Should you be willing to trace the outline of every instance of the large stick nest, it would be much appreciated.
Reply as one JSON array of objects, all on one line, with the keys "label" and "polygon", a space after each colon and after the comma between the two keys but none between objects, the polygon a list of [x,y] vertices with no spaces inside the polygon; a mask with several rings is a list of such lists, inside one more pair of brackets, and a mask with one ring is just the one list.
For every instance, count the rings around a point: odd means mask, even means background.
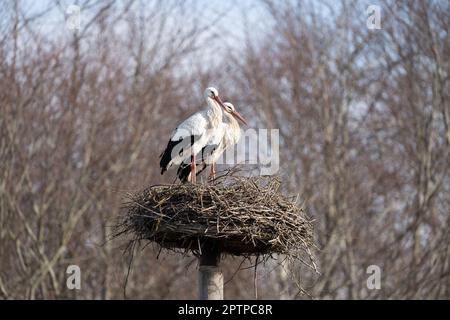
[{"label": "large stick nest", "polygon": [[313,246],[313,230],[312,221],[307,219],[303,211],[297,204],[296,198],[283,196],[280,191],[280,179],[272,177],[246,177],[230,175],[224,175],[212,182],[201,184],[156,185],[151,186],[140,192],[128,195],[123,207],[124,212],[115,228],[115,235],[131,234],[133,240],[145,240],[157,243],[163,248],[172,249],[178,248],[198,254],[205,243],[213,245],[219,252],[242,256],[271,254],[273,253],[284,254],[295,257],[305,254],[312,258],[310,250]]}]

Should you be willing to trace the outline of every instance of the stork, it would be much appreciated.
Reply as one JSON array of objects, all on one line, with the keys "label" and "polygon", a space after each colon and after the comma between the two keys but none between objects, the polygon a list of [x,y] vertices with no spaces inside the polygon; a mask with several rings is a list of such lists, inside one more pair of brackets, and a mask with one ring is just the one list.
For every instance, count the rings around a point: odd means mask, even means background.
[{"label": "stork", "polygon": [[[215,177],[215,164],[224,151],[229,147],[235,144],[239,141],[241,135],[239,123],[236,119],[240,120],[243,124],[247,125],[246,121],[235,109],[234,105],[229,102],[224,102],[225,107],[224,120],[219,127],[210,138],[206,146],[202,148],[199,165],[203,165],[200,171],[196,172],[197,175],[204,171],[208,165],[211,165],[211,171],[210,176],[213,180]],[[192,171],[190,166],[186,164],[181,164],[177,172],[178,178],[183,182],[185,182],[192,178]]]},{"label": "stork", "polygon": [[221,126],[222,120],[222,108],[226,111],[226,107],[220,98],[217,89],[209,86],[204,92],[204,96],[209,107],[194,114],[178,125],[173,132],[165,150],[160,156],[160,161],[161,175],[173,165],[179,165],[190,157],[190,171],[194,172],[190,181],[196,183],[196,156],[207,144],[214,132]]}]

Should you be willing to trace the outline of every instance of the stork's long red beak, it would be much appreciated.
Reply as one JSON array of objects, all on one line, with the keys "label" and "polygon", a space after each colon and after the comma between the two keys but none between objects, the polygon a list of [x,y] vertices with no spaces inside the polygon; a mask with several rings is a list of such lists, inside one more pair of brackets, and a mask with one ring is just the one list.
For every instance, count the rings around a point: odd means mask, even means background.
[{"label": "stork's long red beak", "polygon": [[248,125],[247,121],[236,111],[235,111],[231,113],[233,114],[232,115],[236,118],[240,120],[243,124]]},{"label": "stork's long red beak", "polygon": [[214,99],[214,100],[218,102],[225,111],[226,109],[226,108],[224,104],[220,98],[219,96],[215,96]]},{"label": "stork's long red beak", "polygon": [[[235,111],[231,113],[234,117],[241,121],[243,124],[248,125],[247,121],[236,111]],[[219,96],[215,96],[214,99],[216,101],[220,104],[225,111],[227,110],[224,104],[220,98]]]}]

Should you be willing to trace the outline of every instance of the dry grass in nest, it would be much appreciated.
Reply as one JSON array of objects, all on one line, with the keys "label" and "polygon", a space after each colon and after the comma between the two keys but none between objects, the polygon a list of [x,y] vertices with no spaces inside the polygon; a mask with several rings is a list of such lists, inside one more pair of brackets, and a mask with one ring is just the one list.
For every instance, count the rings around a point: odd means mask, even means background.
[{"label": "dry grass in nest", "polygon": [[198,255],[201,251],[202,245],[207,242],[211,244],[222,253],[244,256],[265,255],[276,253],[301,258],[306,253],[314,266],[311,250],[313,246],[313,230],[312,221],[308,220],[303,211],[297,204],[296,198],[283,196],[280,191],[280,179],[273,177],[247,177],[225,174],[212,182],[201,184],[153,185],[135,194],[128,194],[123,207],[124,212],[115,228],[114,236],[131,235],[133,241],[147,241],[154,242],[167,249],[178,249]]}]

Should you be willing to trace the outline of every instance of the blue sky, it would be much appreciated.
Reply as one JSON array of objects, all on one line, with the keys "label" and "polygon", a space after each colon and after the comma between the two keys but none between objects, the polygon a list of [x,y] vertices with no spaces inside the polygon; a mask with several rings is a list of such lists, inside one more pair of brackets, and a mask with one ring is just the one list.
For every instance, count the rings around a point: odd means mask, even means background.
[{"label": "blue sky", "polygon": [[[267,30],[271,30],[273,26],[262,1],[258,0],[184,0],[187,5],[186,17],[197,18],[205,24],[212,24],[210,31],[202,36],[214,36],[220,41],[207,42],[193,58],[204,60],[205,64],[220,62],[222,49],[231,50],[238,50],[245,41],[246,34],[249,34],[253,41],[257,40],[260,35],[265,35]],[[64,13],[70,5],[86,2],[82,0],[60,0],[60,7],[55,6],[53,0],[43,0],[39,1],[27,0],[22,0],[21,5],[30,15],[41,12],[50,8],[50,12],[33,24],[36,34],[51,38],[57,37],[70,39],[72,33],[66,28]],[[313,0],[305,0],[300,2],[303,6],[314,5],[319,13],[325,17],[329,15],[329,10],[339,10],[339,1],[326,0],[330,5],[327,9],[318,2]],[[91,18],[93,13],[98,11],[98,5],[96,9],[82,8],[81,15],[81,29]],[[378,3],[378,1],[361,0],[356,2],[361,5],[361,15],[365,15],[363,7],[369,3]],[[135,5],[143,4],[150,7],[153,2],[144,0],[136,0]],[[282,5],[289,1],[297,3],[297,0],[274,0],[276,4]],[[174,17],[172,23],[176,24],[184,22]],[[116,7],[123,7],[124,0],[117,2]],[[164,0],[169,3],[177,0]],[[148,41],[152,41],[151,35]],[[353,2],[348,0],[348,4]],[[223,46],[218,49],[218,45]]]},{"label": "blue sky", "polygon": [[[231,34],[236,37],[242,36],[245,23],[244,20],[244,13],[250,24],[256,25],[263,14],[261,3],[259,0],[230,0],[226,1],[220,0],[191,0],[190,3],[192,7],[193,11],[196,15],[202,15],[205,20],[212,16],[223,15],[224,17],[217,25],[216,31],[222,31],[227,30],[227,33]],[[40,27],[51,29],[59,27],[64,18],[62,10],[72,5],[78,5],[86,1],[72,0],[62,0],[58,3],[62,5],[58,8],[52,0],[42,0],[38,1],[28,0],[21,0],[21,6],[30,14],[35,14],[51,8],[49,13],[42,19],[38,23]],[[82,21],[87,20],[91,13],[89,8],[84,10],[82,5]],[[123,1],[117,1],[116,6],[119,7],[123,5]],[[137,0],[135,4],[139,4],[142,0]],[[143,1],[144,4],[151,1]]]},{"label": "blue sky", "polygon": [[[246,27],[253,38],[257,37],[258,32],[264,29],[271,28],[267,13],[262,0],[184,0],[183,2],[187,3],[188,9],[191,8],[193,17],[198,18],[208,23],[211,18],[214,25],[211,31],[221,37],[223,41],[232,47],[236,44],[244,40]],[[60,0],[61,8],[56,7],[53,0],[42,0],[38,1],[28,0],[22,0],[21,4],[30,14],[40,12],[50,7],[53,7],[47,15],[43,19],[39,19],[35,25],[36,28],[40,28],[44,33],[50,34],[62,31],[61,27],[64,23],[64,12],[70,5],[87,2],[83,0]],[[84,23],[89,20],[92,13],[92,9],[82,7],[81,18],[81,28]],[[356,2],[361,5],[362,10],[368,4],[379,4],[377,0],[360,0]],[[332,10],[339,8],[339,1],[329,0],[324,0]],[[305,0],[300,2],[304,7],[312,4],[320,6],[320,2],[312,0]],[[146,0],[136,0],[135,5],[142,3],[146,5],[153,2]],[[275,3],[282,5],[288,1],[297,2],[296,0],[276,0]],[[321,11],[323,15],[327,16],[327,9],[323,5]],[[119,7],[123,5],[124,1],[117,1],[116,6]],[[215,21],[217,16],[222,16],[222,19]],[[164,0],[165,3],[178,0]],[[351,4],[353,0],[346,0]]]}]

